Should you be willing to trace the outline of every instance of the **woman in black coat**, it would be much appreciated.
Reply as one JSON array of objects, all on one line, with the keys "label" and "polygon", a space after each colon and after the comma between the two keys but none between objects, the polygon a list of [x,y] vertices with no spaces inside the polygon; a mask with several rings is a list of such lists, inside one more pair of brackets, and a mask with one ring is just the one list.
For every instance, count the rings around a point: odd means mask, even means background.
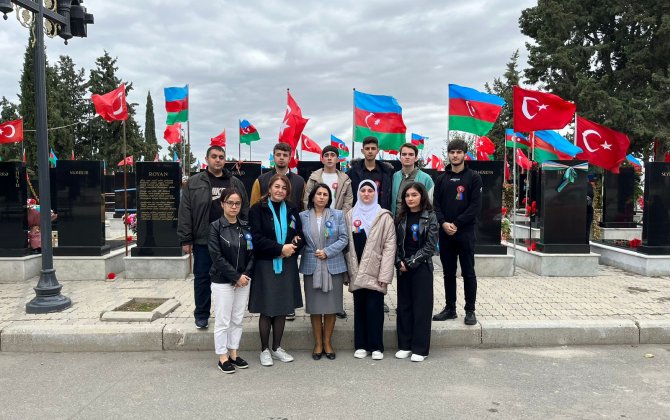
[{"label": "woman in black coat", "polygon": [[[274,359],[284,362],[293,361],[293,357],[280,347],[287,315],[294,312],[298,308],[303,306],[299,279],[297,259],[302,243],[302,229],[298,209],[286,199],[291,196],[291,183],[285,175],[276,174],[270,180],[267,194],[250,209],[249,216],[254,243],[254,254],[256,259],[249,303],[249,312],[260,314],[259,325],[261,348],[260,361],[263,366],[271,366]],[[268,346],[271,329],[273,337],[272,347]]]}]

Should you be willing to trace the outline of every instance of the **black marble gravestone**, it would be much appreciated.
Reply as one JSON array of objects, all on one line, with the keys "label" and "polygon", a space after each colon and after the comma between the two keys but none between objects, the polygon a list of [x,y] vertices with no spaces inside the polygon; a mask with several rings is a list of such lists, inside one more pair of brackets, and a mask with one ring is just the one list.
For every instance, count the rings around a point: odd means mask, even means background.
[{"label": "black marble gravestone", "polygon": [[[566,169],[550,170],[542,168],[541,187],[539,193],[542,201],[539,211],[542,219],[541,234],[537,250],[546,253],[590,253],[590,247],[587,235],[586,224],[587,188],[587,170],[575,170],[576,177],[573,183],[568,183],[559,193],[557,189],[562,182]],[[578,160],[557,160],[556,163],[571,166],[585,162]]]},{"label": "black marble gravestone", "polygon": [[104,174],[104,186],[103,190],[105,195],[105,212],[114,212],[115,206],[115,174]]},{"label": "black marble gravestone", "polygon": [[[124,197],[124,173],[121,171],[115,173],[114,184],[115,192],[114,201],[114,218],[119,218],[123,217],[125,208]],[[137,202],[136,185],[135,172],[129,171],[126,178],[128,214],[137,212]]]},{"label": "black marble gravestone", "polygon": [[228,162],[223,166],[230,171],[232,175],[240,179],[244,185],[248,196],[250,196],[253,184],[257,178],[261,175],[261,162],[257,161],[244,161],[240,163],[236,162]]},{"label": "black marble gravestone", "polygon": [[504,161],[469,161],[467,166],[471,169],[479,173],[482,180],[482,203],[481,210],[478,217],[478,223],[476,231],[476,239],[475,254],[490,254],[503,255],[507,253],[507,247],[501,244],[502,199],[502,189],[504,174]]},{"label": "black marble gravestone", "polygon": [[643,216],[642,243],[637,250],[642,253],[653,255],[670,255],[670,162],[646,162],[645,167],[644,201]]},{"label": "black marble gravestone", "polygon": [[61,160],[52,172],[55,194],[52,198],[55,210],[58,215],[58,246],[54,248],[54,255],[61,256],[99,256],[109,253],[110,247],[105,242],[105,205],[103,187],[103,161]]},{"label": "black marble gravestone", "polygon": [[0,257],[21,257],[29,254],[30,250],[27,245],[26,206],[27,196],[26,173],[25,165],[21,162],[0,162]]},{"label": "black marble gravestone", "polygon": [[178,162],[137,162],[135,167],[136,171],[137,191],[137,246],[131,249],[131,256],[182,256],[182,250],[177,236],[178,214],[181,176]]},{"label": "black marble gravestone", "polygon": [[603,198],[602,219],[599,225],[605,228],[633,228],[638,225],[633,221],[634,207],[635,170],[631,167],[620,167],[620,174],[614,174],[609,171],[605,171],[604,175],[603,190]]}]

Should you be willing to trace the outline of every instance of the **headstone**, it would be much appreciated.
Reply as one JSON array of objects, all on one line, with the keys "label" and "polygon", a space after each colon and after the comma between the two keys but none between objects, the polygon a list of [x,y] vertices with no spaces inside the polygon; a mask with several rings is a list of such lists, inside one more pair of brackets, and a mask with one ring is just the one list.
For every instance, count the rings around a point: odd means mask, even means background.
[{"label": "headstone", "polygon": [[261,174],[261,162],[251,161],[244,161],[240,163],[236,162],[227,162],[223,167],[231,171],[232,175],[240,179],[244,185],[248,196],[250,196],[253,184]]},{"label": "headstone", "polygon": [[104,177],[104,188],[103,188],[105,196],[105,212],[114,212],[115,206],[115,175],[111,174],[105,174]]},{"label": "headstone", "polygon": [[481,210],[478,217],[478,223],[476,233],[476,239],[475,254],[488,254],[505,255],[507,252],[507,247],[501,244],[502,198],[502,194],[504,172],[503,161],[468,161],[469,168],[479,173],[482,180],[482,203]]},{"label": "headstone", "polygon": [[653,255],[670,255],[670,162],[645,162],[645,171],[644,200],[643,217],[642,244],[637,250],[642,253]]},{"label": "headstone", "polygon": [[[539,192],[542,202],[539,210],[542,222],[540,240],[537,245],[537,250],[546,253],[590,253],[590,247],[587,235],[586,226],[587,186],[587,170],[575,170],[576,177],[573,183],[568,183],[559,193],[558,188],[562,182],[566,169],[552,170],[543,167],[541,171],[541,188]],[[579,160],[558,160],[554,163],[572,167],[585,162]]]},{"label": "headstone", "polygon": [[633,221],[634,210],[635,169],[631,167],[620,167],[620,174],[614,174],[609,171],[605,171],[604,175],[603,190],[603,198],[602,219],[599,225],[604,228],[636,228],[638,224]]},{"label": "headstone", "polygon": [[[115,188],[114,207],[114,218],[122,218],[125,212],[124,191],[124,173],[121,171],[115,173],[114,184]],[[126,178],[127,202],[127,209],[128,213],[136,213],[137,209],[137,202],[136,185],[135,172],[131,172],[129,171]]]},{"label": "headstone", "polygon": [[0,162],[0,257],[21,257],[29,254],[30,250],[27,245],[26,207],[27,197],[26,172],[25,165],[21,162]]},{"label": "headstone", "polygon": [[100,256],[110,253],[110,247],[105,242],[105,205],[103,189],[103,161],[61,160],[53,172],[53,184],[55,188],[55,194],[52,198],[54,209],[58,215],[58,246],[54,248],[54,256]]},{"label": "headstone", "polygon": [[178,214],[181,178],[179,164],[175,162],[136,162],[137,198],[137,246],[131,249],[131,256],[182,256],[182,251],[177,235]]}]

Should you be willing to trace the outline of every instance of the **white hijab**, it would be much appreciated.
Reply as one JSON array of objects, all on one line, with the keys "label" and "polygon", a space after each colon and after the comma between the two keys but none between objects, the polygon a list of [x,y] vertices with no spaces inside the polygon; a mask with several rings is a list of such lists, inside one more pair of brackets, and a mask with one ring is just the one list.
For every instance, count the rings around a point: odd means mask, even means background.
[{"label": "white hijab", "polygon": [[[378,202],[377,186],[375,182],[370,180],[364,180],[359,185],[357,193],[357,201],[353,208],[352,215],[352,228],[354,232],[356,229],[356,221],[360,219],[360,227],[364,229],[365,233],[369,236],[371,231],[372,225],[377,216],[382,209]],[[375,192],[373,202],[369,204],[365,204],[361,198],[360,191],[363,186],[371,186]]]}]

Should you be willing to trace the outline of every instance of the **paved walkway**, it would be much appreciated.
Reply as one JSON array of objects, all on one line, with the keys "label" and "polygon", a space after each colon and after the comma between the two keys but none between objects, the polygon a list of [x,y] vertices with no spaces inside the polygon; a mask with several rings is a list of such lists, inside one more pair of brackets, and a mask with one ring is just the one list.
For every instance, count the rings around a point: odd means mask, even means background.
[{"label": "paved walkway", "polygon": [[[627,320],[635,322],[651,320],[667,323],[664,334],[670,335],[670,277],[645,277],[610,267],[601,265],[597,277],[542,277],[517,268],[515,277],[484,277],[478,279],[477,316],[481,326],[488,321],[519,321],[523,326],[532,321],[539,322],[589,320]],[[100,320],[101,313],[132,297],[176,298],[182,305],[165,318],[156,320],[149,325],[155,326],[175,324],[187,329],[193,326],[193,305],[192,278],[183,281],[167,280],[125,280],[122,275],[111,281],[63,281],[63,294],[73,299],[72,307],[62,312],[40,315],[25,314],[25,305],[34,295],[33,288],[37,279],[22,283],[0,284],[0,339],[6,339],[5,333],[14,327],[91,326],[129,325]],[[444,304],[441,266],[435,258],[435,296],[433,312],[438,312]],[[338,330],[352,329],[353,301],[350,293],[345,293],[345,308],[350,316],[347,320],[338,320]],[[458,295],[459,320],[433,323],[434,330],[447,325],[462,324],[463,314],[462,282],[459,278]],[[396,289],[391,285],[386,301],[391,308],[386,323],[387,327],[395,325]],[[287,323],[287,329],[308,329],[309,318],[299,309],[295,323]],[[257,325],[253,315],[247,314],[245,321],[251,327]]]}]

